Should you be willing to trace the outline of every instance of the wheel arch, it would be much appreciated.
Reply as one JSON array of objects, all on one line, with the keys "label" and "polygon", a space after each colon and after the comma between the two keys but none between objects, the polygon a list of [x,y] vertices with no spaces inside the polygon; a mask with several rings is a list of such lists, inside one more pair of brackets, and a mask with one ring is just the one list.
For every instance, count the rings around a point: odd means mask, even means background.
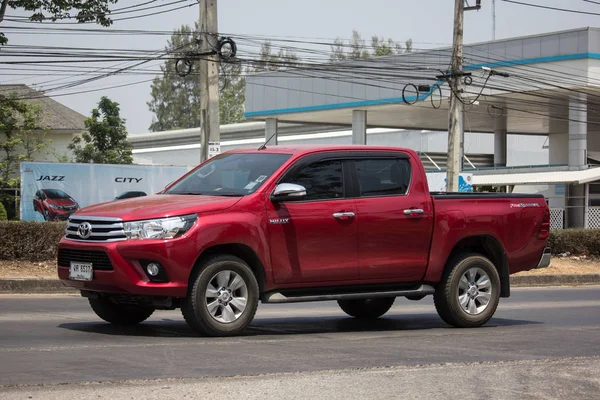
[{"label": "wheel arch", "polygon": [[264,292],[264,290],[266,283],[266,276],[264,266],[260,258],[254,250],[250,246],[239,243],[229,243],[212,246],[206,249],[199,255],[195,262],[192,270],[188,279],[188,287],[191,287],[192,281],[198,272],[202,267],[203,262],[211,257],[222,254],[231,255],[239,258],[246,262],[253,272],[259,285],[259,295]]},{"label": "wheel arch", "polygon": [[444,268],[444,273],[450,267],[448,262],[461,253],[470,252],[480,254],[490,260],[497,269],[500,279],[501,286],[500,297],[510,297],[510,277],[508,260],[504,248],[498,239],[492,236],[486,235],[477,235],[463,238],[455,245],[446,260]]}]

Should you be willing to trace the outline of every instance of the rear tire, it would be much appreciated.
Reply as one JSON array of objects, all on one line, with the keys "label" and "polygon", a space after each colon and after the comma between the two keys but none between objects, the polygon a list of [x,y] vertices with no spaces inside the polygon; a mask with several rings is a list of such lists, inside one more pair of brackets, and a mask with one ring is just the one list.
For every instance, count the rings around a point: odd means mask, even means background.
[{"label": "rear tire", "polygon": [[449,262],[448,267],[436,289],[434,296],[434,303],[439,316],[447,323],[455,327],[466,328],[482,326],[492,317],[496,310],[499,302],[501,285],[498,271],[492,262],[484,256],[473,253],[459,254]]},{"label": "rear tire", "polygon": [[375,319],[380,317],[386,313],[392,306],[395,300],[395,297],[386,298],[359,299],[343,300],[338,300],[338,304],[345,313],[353,317],[360,319]]},{"label": "rear tire", "polygon": [[100,297],[96,298],[88,298],[91,307],[98,317],[112,324],[122,326],[135,325],[144,321],[152,315],[155,309],[151,307],[138,306],[127,304],[121,304],[115,303],[106,298]]},{"label": "rear tire", "polygon": [[207,260],[201,265],[199,271],[191,281],[186,300],[182,307],[182,315],[190,327],[200,333],[209,336],[233,336],[244,330],[252,321],[257,310],[259,297],[259,286],[253,272],[246,262],[237,257],[229,255],[218,255]]}]

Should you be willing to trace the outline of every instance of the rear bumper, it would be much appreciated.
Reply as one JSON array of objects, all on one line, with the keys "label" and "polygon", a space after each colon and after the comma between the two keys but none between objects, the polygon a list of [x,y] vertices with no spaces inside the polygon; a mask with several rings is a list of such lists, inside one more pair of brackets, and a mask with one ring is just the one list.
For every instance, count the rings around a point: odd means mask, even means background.
[{"label": "rear bumper", "polygon": [[550,265],[551,255],[551,249],[548,247],[546,247],[538,264],[536,268],[545,268],[549,266]]}]

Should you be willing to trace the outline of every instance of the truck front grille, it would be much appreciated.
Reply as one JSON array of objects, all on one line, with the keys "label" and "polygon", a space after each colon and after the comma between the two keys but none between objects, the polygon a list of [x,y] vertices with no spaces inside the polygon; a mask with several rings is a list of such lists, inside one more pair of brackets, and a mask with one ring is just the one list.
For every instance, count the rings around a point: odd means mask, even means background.
[{"label": "truck front grille", "polygon": [[90,250],[80,250],[65,248],[61,248],[58,252],[57,264],[62,267],[70,267],[70,263],[72,262],[91,263],[94,270],[113,270],[112,264],[108,256],[104,251]]},{"label": "truck front grille", "polygon": [[84,216],[71,216],[69,218],[65,232],[67,239],[78,241],[93,242],[110,242],[126,240],[122,219],[116,218],[88,217]]}]

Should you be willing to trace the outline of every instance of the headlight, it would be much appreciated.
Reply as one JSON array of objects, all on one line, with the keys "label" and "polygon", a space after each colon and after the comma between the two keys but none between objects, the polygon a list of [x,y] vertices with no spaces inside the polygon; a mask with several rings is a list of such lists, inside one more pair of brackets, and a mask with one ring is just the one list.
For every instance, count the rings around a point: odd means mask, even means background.
[{"label": "headlight", "polygon": [[49,204],[50,207],[54,209],[60,209],[60,206],[52,204]]},{"label": "headlight", "polygon": [[141,221],[127,222],[124,223],[124,231],[127,238],[132,239],[170,239],[178,237],[182,235],[192,227],[197,219],[197,215],[195,214],[190,215]]}]

